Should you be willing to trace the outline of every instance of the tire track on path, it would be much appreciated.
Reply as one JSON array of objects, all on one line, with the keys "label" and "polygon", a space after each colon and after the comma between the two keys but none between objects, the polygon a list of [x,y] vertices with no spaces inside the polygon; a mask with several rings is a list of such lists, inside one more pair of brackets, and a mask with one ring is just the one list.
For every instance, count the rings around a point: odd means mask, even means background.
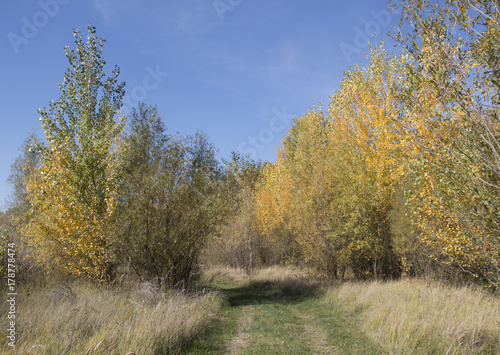
[{"label": "tire track on path", "polygon": [[245,332],[245,328],[253,321],[253,317],[250,313],[248,308],[241,316],[238,320],[238,326],[235,337],[230,340],[227,345],[226,349],[228,354],[235,355],[239,355],[243,350],[249,346],[249,335]]},{"label": "tire track on path", "polygon": [[302,320],[304,329],[309,339],[311,339],[311,344],[315,352],[313,353],[322,355],[331,354],[339,354],[336,348],[328,343],[326,334],[320,326],[315,322],[315,318],[312,316],[305,315],[301,313],[297,310],[294,310],[295,316]]}]

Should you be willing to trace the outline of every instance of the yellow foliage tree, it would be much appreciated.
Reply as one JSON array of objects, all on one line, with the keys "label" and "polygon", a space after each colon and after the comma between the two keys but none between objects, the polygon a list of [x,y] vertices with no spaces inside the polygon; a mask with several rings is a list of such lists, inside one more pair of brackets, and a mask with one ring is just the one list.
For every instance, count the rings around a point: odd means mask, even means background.
[{"label": "yellow foliage tree", "polygon": [[269,245],[274,245],[275,249],[279,249],[276,257],[282,260],[291,257],[291,238],[288,226],[288,210],[293,189],[288,178],[288,173],[284,165],[284,151],[278,148],[277,153],[278,157],[276,162],[267,164],[263,168],[261,177],[256,186],[254,194],[255,223]]},{"label": "yellow foliage tree", "polygon": [[397,123],[399,106],[394,94],[401,84],[400,69],[404,62],[404,57],[389,58],[383,51],[372,51],[371,65],[366,69],[355,67],[345,74],[340,90],[333,95],[327,112],[315,108],[296,120],[283,141],[283,148],[279,150],[277,162],[268,166],[264,173],[262,186],[258,192],[258,220],[267,236],[274,230],[286,231],[292,237],[295,260],[326,271],[335,277],[342,276],[347,267],[351,266],[358,276],[389,277],[399,275],[399,262],[394,254],[388,215],[391,209],[394,191],[404,176],[406,169],[402,157],[410,144],[401,133],[401,127]]},{"label": "yellow foliage tree", "polygon": [[[349,162],[349,166],[334,174],[338,179],[337,189],[347,189],[349,193],[338,199],[338,209],[344,217],[343,223],[337,227],[350,235],[351,243],[352,264],[359,274],[367,273],[377,277],[395,276],[399,274],[399,263],[395,257],[389,218],[395,190],[405,175],[406,165],[405,156],[410,144],[401,133],[401,129],[398,123],[399,103],[394,96],[401,84],[401,68],[406,58],[400,56],[388,57],[383,50],[372,50],[370,65],[365,69],[357,66],[346,72],[339,91],[332,97],[328,112],[328,121],[330,129],[330,154],[337,154],[343,152],[342,160]],[[341,177],[340,172],[350,170],[349,174]]]}]

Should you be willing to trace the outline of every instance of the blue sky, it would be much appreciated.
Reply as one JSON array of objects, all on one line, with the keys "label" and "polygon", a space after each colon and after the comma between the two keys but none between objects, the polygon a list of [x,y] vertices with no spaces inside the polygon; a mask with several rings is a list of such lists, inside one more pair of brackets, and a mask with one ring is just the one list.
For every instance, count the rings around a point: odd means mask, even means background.
[{"label": "blue sky", "polygon": [[4,3],[0,19],[0,79],[1,126],[0,147],[0,206],[12,189],[6,182],[10,169],[26,136],[34,131],[43,138],[36,111],[59,97],[58,82],[62,81],[67,65],[63,50],[64,46],[74,47],[72,28],[79,28],[85,36],[87,23],[93,22],[99,35],[107,40],[104,50],[110,72],[115,64],[121,68],[121,80],[126,82],[126,106],[133,106],[140,100],[157,106],[169,131],[190,134],[201,128],[219,149],[219,157],[229,157],[231,151],[236,150],[264,160],[273,160],[275,149],[294,118],[303,114],[314,104],[326,104],[342,79],[342,72],[355,63],[366,63],[363,53],[368,50],[367,39],[373,32],[384,37],[397,20],[396,15],[387,12],[387,1],[367,0],[330,1],[324,0],[149,0],[42,0],[38,1],[11,1]]}]

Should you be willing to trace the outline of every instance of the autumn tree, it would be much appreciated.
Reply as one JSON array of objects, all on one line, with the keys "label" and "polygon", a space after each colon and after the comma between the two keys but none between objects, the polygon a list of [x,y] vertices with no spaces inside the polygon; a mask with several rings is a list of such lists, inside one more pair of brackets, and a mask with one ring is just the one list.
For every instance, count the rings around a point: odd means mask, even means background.
[{"label": "autumn tree", "polygon": [[30,221],[30,214],[32,207],[30,201],[30,197],[26,190],[31,177],[39,171],[41,154],[44,148],[39,140],[33,132],[24,140],[23,144],[20,148],[20,154],[11,166],[10,173],[7,181],[12,187],[12,193],[7,197],[6,211],[2,214],[1,223],[1,229],[6,232],[7,240],[16,244],[16,263],[20,277],[28,277],[42,270],[39,265],[35,265],[33,258],[35,250],[24,242],[25,238],[23,231],[25,227]]},{"label": "autumn tree", "polygon": [[324,114],[320,108],[313,109],[296,120],[283,140],[283,146],[285,161],[285,166],[288,171],[289,185],[298,187],[293,190],[287,215],[287,226],[293,236],[294,244],[294,257],[309,266],[329,273],[335,277],[339,266],[339,255],[337,247],[331,233],[332,229],[331,210],[333,198],[333,186],[334,182],[331,178],[330,163],[332,157],[328,148],[328,128]]},{"label": "autumn tree", "polygon": [[[339,199],[339,210],[347,212],[342,215],[354,235],[355,243],[351,249],[355,269],[365,265],[362,269],[376,277],[398,276],[399,272],[399,263],[393,250],[393,238],[388,217],[391,210],[394,192],[405,173],[407,143],[396,122],[399,114],[398,102],[394,97],[394,92],[401,86],[400,70],[406,58],[399,56],[389,56],[381,49],[373,49],[370,55],[370,65],[365,68],[355,66],[345,73],[339,91],[332,96],[328,112],[331,135],[332,148],[338,143],[351,145],[351,149],[343,150],[346,154],[344,160],[350,161],[355,172],[351,181],[340,178],[341,189],[357,188],[350,195]],[[335,147],[331,154],[335,154]]]},{"label": "autumn tree", "polygon": [[323,112],[321,108],[311,110],[296,120],[283,140],[283,146],[279,151],[277,162],[266,168],[263,175],[264,180],[257,194],[259,224],[267,235],[285,231],[292,241],[294,260],[326,272],[333,277],[341,277],[349,266],[358,277],[394,277],[400,274],[400,261],[394,248],[389,216],[395,190],[405,173],[404,153],[406,142],[394,120],[398,117],[399,107],[393,93],[401,83],[399,71],[404,61],[403,57],[390,57],[382,50],[373,50],[371,56],[371,65],[366,68],[355,66],[345,73],[339,90],[332,96],[327,111]]},{"label": "autumn tree", "polygon": [[289,209],[292,195],[293,187],[289,178],[288,171],[285,165],[284,149],[277,148],[277,162],[266,164],[263,168],[261,177],[258,181],[254,195],[255,203],[255,215],[256,225],[268,244],[273,246],[273,251],[268,260],[273,263],[277,264],[292,261],[293,253],[293,239],[292,232],[289,226]]},{"label": "autumn tree", "polygon": [[74,31],[76,49],[64,48],[70,66],[64,74],[64,81],[59,84],[61,95],[57,101],[51,101],[49,107],[39,110],[40,118],[48,145],[41,150],[40,167],[31,175],[27,185],[27,192],[31,206],[31,219],[25,230],[27,242],[36,247],[38,260],[47,264],[61,268],[74,275],[84,275],[92,279],[102,280],[111,278],[113,274],[114,256],[109,253],[109,236],[108,227],[116,202],[117,182],[114,147],[122,130],[122,123],[117,117],[124,91],[124,83],[118,83],[119,68],[115,67],[110,77],[105,75],[104,68],[107,61],[101,56],[105,40],[97,37],[95,28],[89,24],[86,44],[78,30]]},{"label": "autumn tree", "polygon": [[401,15],[399,30],[393,36],[404,48],[409,59],[403,73],[406,78],[405,89],[400,96],[404,109],[407,133],[418,147],[416,151],[420,163],[414,166],[415,185],[409,200],[415,213],[414,222],[423,232],[422,239],[436,251],[434,257],[442,263],[452,266],[486,282],[491,286],[498,287],[500,279],[500,245],[499,241],[500,227],[499,193],[500,189],[499,141],[500,67],[500,13],[498,2],[478,0],[445,1],[441,2],[405,0],[392,5]]}]

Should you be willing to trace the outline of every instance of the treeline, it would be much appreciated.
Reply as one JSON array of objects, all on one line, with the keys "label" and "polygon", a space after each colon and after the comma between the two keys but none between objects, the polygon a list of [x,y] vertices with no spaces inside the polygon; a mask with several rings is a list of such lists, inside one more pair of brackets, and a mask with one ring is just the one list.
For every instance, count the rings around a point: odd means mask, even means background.
[{"label": "treeline", "polygon": [[118,82],[119,71],[116,67],[108,78],[104,72],[103,40],[95,36],[95,28],[90,26],[86,44],[75,30],[76,50],[65,50],[70,64],[58,100],[39,112],[48,144],[30,136],[12,168],[13,198],[4,223],[22,244],[29,262],[96,280],[114,281],[119,265],[127,265],[141,278],[168,285],[185,284],[200,264],[227,264],[252,271],[254,267],[286,263],[312,267],[334,278],[343,278],[348,270],[358,278],[396,278],[402,275],[432,275],[457,281],[474,280],[497,290],[500,282],[500,148],[499,144],[500,32],[498,4],[479,0],[445,1],[442,5],[427,1],[405,0],[391,6],[401,13],[401,23],[393,37],[401,46],[403,54],[389,55],[381,48],[371,48],[370,65],[350,67],[327,107],[317,106],[295,120],[277,152],[277,161],[265,164],[234,153],[230,161],[217,162],[215,148],[201,132],[193,136],[168,135],[156,108],[141,104],[125,117],[118,115],[125,85]]},{"label": "treeline", "polygon": [[[499,5],[485,1],[445,1],[443,5],[427,2],[403,1],[395,7],[402,13],[402,19],[394,37],[404,48],[402,55],[388,55],[383,49],[372,49],[368,67],[355,66],[345,73],[340,88],[331,98],[327,108],[319,107],[296,119],[278,151],[277,161],[265,167],[262,180],[255,191],[256,217],[258,226],[267,239],[287,244],[286,256],[290,260],[327,271],[331,276],[342,277],[349,267],[358,278],[390,278],[402,275],[421,275],[430,273],[455,280],[474,279],[496,289],[500,281],[500,148],[499,102],[500,74]],[[409,22],[413,27],[412,31],[404,32]]]},{"label": "treeline", "polygon": [[[277,153],[277,161],[264,167],[261,178],[253,190],[252,211],[258,233],[253,233],[254,244],[246,246],[248,264],[255,260],[248,255],[259,255],[262,263],[279,260],[322,270],[332,277],[342,278],[349,269],[358,278],[394,278],[402,275],[415,276],[430,275],[458,282],[474,280],[497,290],[500,282],[500,149],[499,141],[500,33],[498,4],[485,1],[445,1],[442,5],[431,2],[403,1],[393,5],[401,14],[401,22],[393,37],[404,48],[400,55],[390,55],[380,48],[372,48],[367,67],[355,66],[345,72],[340,88],[331,98],[328,107],[315,107],[294,122]],[[232,241],[228,245],[245,246],[241,237],[239,243]],[[404,30],[409,24],[413,26],[412,31]]]}]

